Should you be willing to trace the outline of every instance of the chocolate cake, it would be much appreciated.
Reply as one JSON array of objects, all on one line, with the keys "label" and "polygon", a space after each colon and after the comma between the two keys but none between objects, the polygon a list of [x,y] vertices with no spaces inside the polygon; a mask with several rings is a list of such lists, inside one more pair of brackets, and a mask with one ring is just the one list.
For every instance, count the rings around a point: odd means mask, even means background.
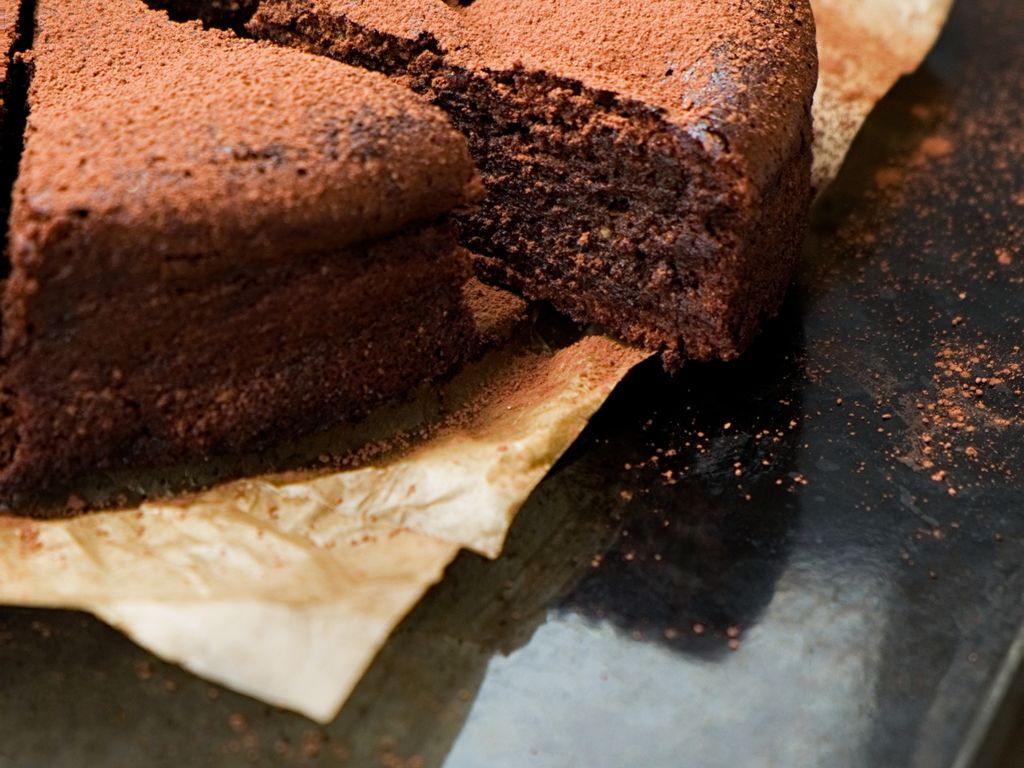
[{"label": "chocolate cake", "polygon": [[665,350],[669,367],[687,358],[731,358],[742,352],[765,316],[774,314],[783,296],[803,234],[810,198],[811,102],[816,80],[815,32],[808,0],[481,0],[447,3],[442,0],[261,0],[246,28],[256,36],[386,73],[445,109],[467,138],[488,190],[481,208],[462,217],[463,242],[476,254],[479,275],[536,299],[546,299],[579,321],[598,323],[631,341]]},{"label": "chocolate cake", "polygon": [[474,332],[461,289],[472,268],[445,221],[447,213],[478,194],[479,183],[463,139],[442,114],[383,76],[303,53],[171,21],[136,0],[38,0],[28,124],[9,228],[11,273],[4,287],[0,486],[7,492],[70,480],[84,472],[241,450],[360,416],[370,408],[450,371],[474,348]]}]

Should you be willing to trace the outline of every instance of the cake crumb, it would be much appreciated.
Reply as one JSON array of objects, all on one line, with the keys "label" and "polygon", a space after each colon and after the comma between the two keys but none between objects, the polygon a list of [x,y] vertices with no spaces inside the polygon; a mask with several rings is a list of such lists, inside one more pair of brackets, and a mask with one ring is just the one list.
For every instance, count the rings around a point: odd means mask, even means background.
[{"label": "cake crumb", "polygon": [[142,660],[135,663],[134,667],[136,676],[141,681],[147,681],[153,678],[154,674],[153,664],[148,660]]},{"label": "cake crumb", "polygon": [[303,733],[301,750],[302,754],[305,759],[313,759],[319,756],[325,741],[325,736],[323,732],[316,729],[308,729]]}]

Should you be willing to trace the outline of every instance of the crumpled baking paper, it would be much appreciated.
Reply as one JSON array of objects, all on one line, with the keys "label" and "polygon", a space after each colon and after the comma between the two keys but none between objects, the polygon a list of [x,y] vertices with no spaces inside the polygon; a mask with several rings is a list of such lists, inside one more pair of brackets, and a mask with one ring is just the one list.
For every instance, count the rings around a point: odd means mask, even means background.
[{"label": "crumpled baking paper", "polygon": [[849,148],[868,114],[901,76],[914,71],[934,44],[952,8],[953,0],[811,0],[815,18],[819,56],[819,77],[814,106],[815,138],[812,178],[817,191],[821,192],[836,175]]},{"label": "crumpled baking paper", "polygon": [[[524,341],[525,325],[511,339],[441,389],[446,416],[417,419],[415,407],[377,415],[369,423],[400,425],[408,437],[399,446],[352,467],[260,476],[224,483],[204,492],[56,522],[0,517],[0,603],[81,609],[97,615],[155,654],[228,687],[323,722],[332,720],[391,632],[463,547],[496,558],[517,510],[626,373],[649,354],[595,334],[555,347]],[[819,191],[834,177],[864,118],[900,75],[912,71],[932,45],[948,13],[952,0],[814,0],[822,72],[815,104],[816,133],[814,179]],[[523,308],[508,300],[481,322],[512,327]]]}]

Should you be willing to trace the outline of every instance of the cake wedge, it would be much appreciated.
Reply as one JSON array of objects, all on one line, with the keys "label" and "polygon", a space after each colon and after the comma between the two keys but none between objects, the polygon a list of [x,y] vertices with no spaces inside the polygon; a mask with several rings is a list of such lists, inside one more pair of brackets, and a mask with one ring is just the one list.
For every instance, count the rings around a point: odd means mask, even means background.
[{"label": "cake wedge", "polygon": [[533,299],[546,299],[581,323],[597,323],[625,339],[663,352],[670,368],[687,359],[734,358],[748,345],[765,319],[776,313],[791,277],[810,205],[811,104],[817,77],[814,22],[808,0],[461,0],[260,0],[246,27],[252,35],[386,73],[444,109],[467,137],[488,191],[482,206],[462,217],[463,242],[476,254],[479,275]]},{"label": "cake wedge", "polygon": [[371,408],[451,371],[474,350],[475,332],[461,292],[471,267],[446,221],[451,211],[477,197],[480,184],[463,139],[439,112],[383,76],[188,23],[178,24],[136,0],[37,0],[28,123],[9,225],[10,274],[3,287],[3,365],[0,371],[0,488],[5,494],[63,485],[86,473],[255,449],[272,442],[363,416]]}]

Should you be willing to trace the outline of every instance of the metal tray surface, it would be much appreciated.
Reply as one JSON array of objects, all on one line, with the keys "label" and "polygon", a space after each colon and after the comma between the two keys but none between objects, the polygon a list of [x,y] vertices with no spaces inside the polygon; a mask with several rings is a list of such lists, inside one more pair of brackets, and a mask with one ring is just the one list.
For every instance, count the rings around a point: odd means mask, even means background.
[{"label": "metal tray surface", "polygon": [[[0,609],[0,767],[357,765],[419,767],[716,766],[961,766],[994,764],[1001,738],[1018,728],[1024,604],[1024,327],[1024,5],[1018,0],[961,1],[928,63],[887,97],[866,125],[837,183],[817,207],[798,280],[784,310],[750,352],[736,363],[690,366],[673,379],[651,361],[629,376],[578,442],[531,498],[513,528],[505,556],[495,563],[464,553],[390,640],[338,719],[326,728],[216,687],[152,657],[94,619],[72,612]],[[1010,751],[999,765],[1023,765],[1024,756]]]}]

